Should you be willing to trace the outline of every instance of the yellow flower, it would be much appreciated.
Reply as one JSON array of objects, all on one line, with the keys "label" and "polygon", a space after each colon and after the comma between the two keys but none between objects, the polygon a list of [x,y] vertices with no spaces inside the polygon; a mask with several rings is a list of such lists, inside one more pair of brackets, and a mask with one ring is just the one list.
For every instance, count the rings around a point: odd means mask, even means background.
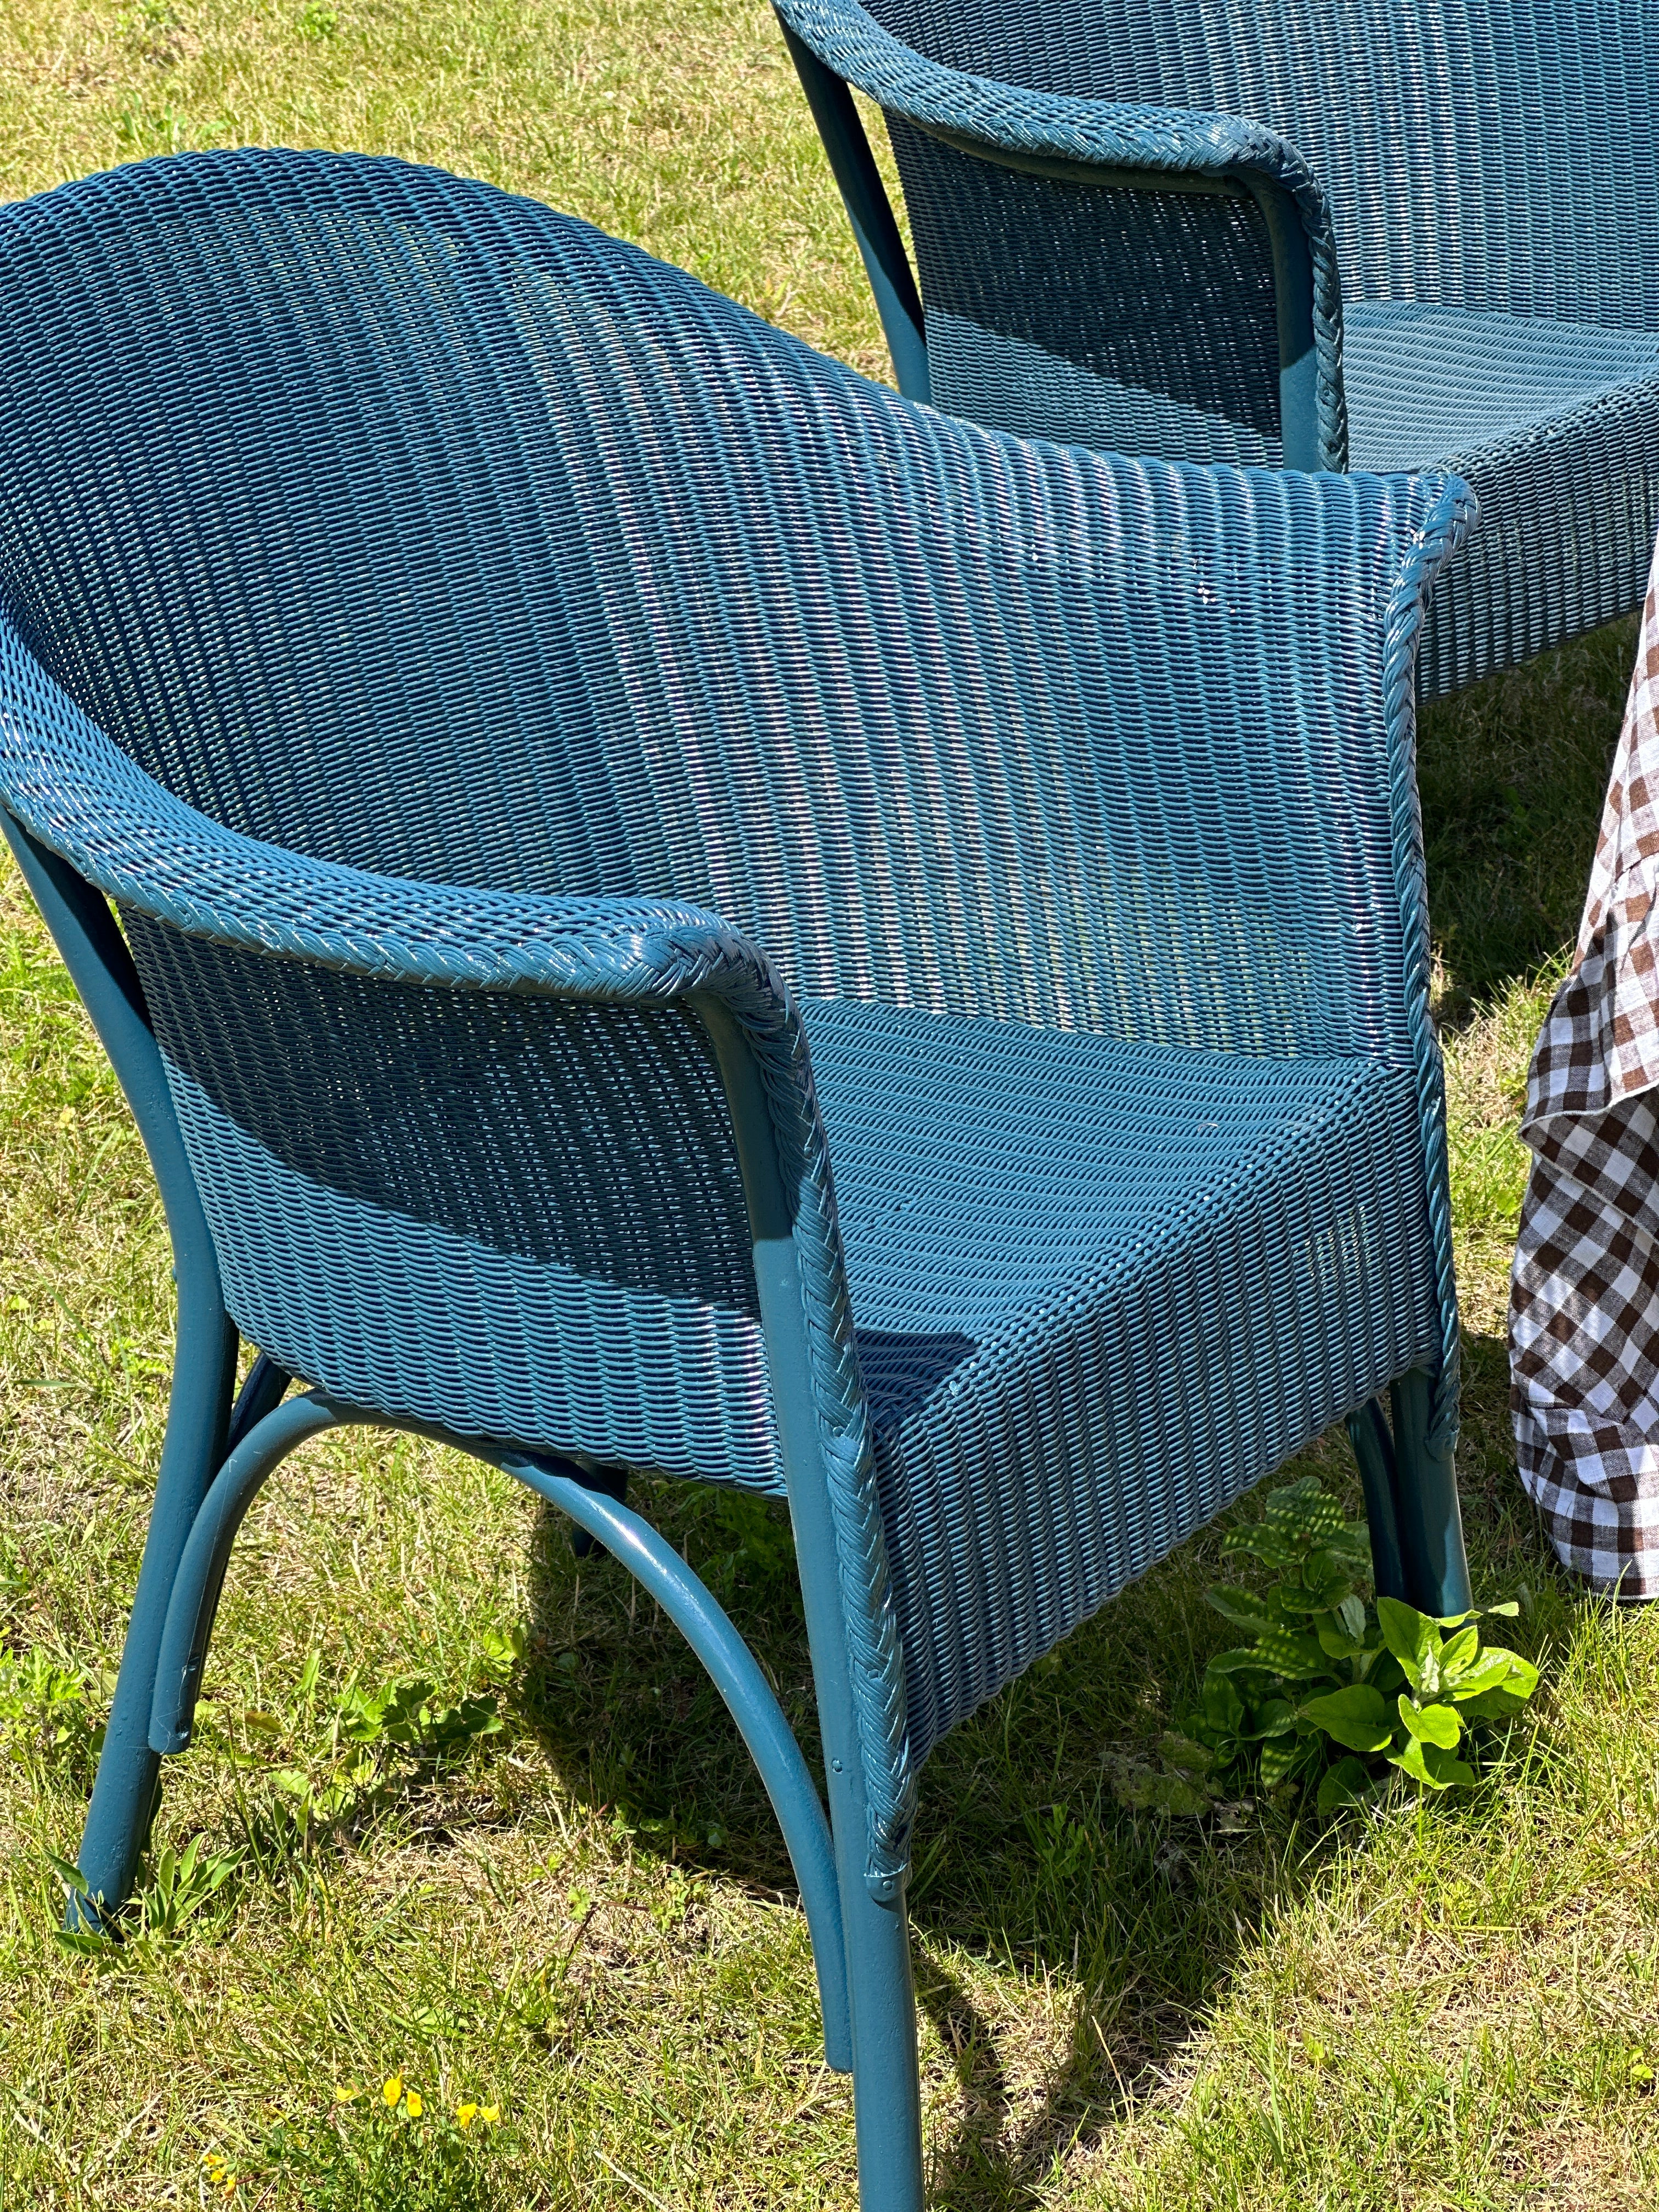
[{"label": "yellow flower", "polygon": [[405,2103],[408,2115],[412,2118],[419,2117],[423,2108],[422,2097],[416,2092],[411,2090],[407,2093]]},{"label": "yellow flower", "polygon": [[388,2107],[395,2107],[403,2095],[404,2085],[401,2075],[395,2075],[386,2081],[382,2089],[382,2098]]},{"label": "yellow flower", "polygon": [[500,2107],[492,2105],[482,2107],[478,2116],[485,2124],[493,2124],[499,2122],[501,2116]]},{"label": "yellow flower", "polygon": [[223,2184],[224,2195],[228,2197],[234,2194],[238,2184],[238,2176],[233,2172],[225,2175]]},{"label": "yellow flower", "polygon": [[343,2104],[353,2100],[359,2093],[357,2089],[336,2084],[333,2093],[335,2102]]},{"label": "yellow flower", "polygon": [[465,2102],[458,2106],[456,2112],[456,2118],[459,2124],[463,2130],[468,2128],[479,2109],[476,2102]]}]

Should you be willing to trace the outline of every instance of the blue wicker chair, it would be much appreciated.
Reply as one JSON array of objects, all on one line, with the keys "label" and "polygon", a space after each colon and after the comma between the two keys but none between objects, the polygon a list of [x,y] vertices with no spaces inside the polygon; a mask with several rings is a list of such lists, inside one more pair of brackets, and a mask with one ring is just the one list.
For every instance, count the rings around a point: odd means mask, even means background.
[{"label": "blue wicker chair", "polygon": [[[993,427],[1135,454],[1334,470],[1451,469],[1478,496],[1480,526],[1438,589],[1419,662],[1424,694],[1447,692],[1640,605],[1659,514],[1659,21],[1653,0],[1259,0],[1254,6],[1135,0],[776,0],[876,289],[902,391]],[[854,106],[849,82],[884,109],[908,210],[927,321]]]},{"label": "blue wicker chair", "polygon": [[[128,1892],[164,1754],[184,1747],[233,1537],[258,1487],[301,1439],[346,1422],[433,1435],[508,1471],[629,1567],[683,1628],[727,1699],[781,1815],[812,1933],[830,2063],[853,2070],[865,2207],[915,2212],[923,2184],[904,1892],[917,1769],[943,1735],[1171,1546],[1333,1421],[1353,1416],[1381,1582],[1446,1612],[1468,1599],[1451,1469],[1457,1332],[1413,753],[1413,661],[1429,582],[1468,514],[1460,483],[1204,471],[1020,442],[914,407],[638,252],[533,204],[387,160],[254,152],[154,161],[0,210],[0,818],[125,1085],[164,1194],[178,1265],[178,1358],[152,1522],[81,1858],[94,1919]],[[829,1813],[760,1670],[720,1607],[624,1497],[628,1474],[718,1481],[788,1498],[811,1644]],[[233,1404],[240,1340],[259,1352]]]}]

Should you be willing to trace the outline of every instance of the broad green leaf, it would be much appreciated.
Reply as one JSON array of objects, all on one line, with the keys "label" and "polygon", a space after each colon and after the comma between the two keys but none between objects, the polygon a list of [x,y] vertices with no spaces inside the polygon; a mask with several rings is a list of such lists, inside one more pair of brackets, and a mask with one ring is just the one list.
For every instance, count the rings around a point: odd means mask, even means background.
[{"label": "broad green leaf", "polygon": [[1269,1526],[1321,1538],[1341,1531],[1346,1521],[1340,1503],[1326,1495],[1316,1477],[1310,1477],[1272,1492],[1264,1506],[1264,1521]]},{"label": "broad green leaf", "polygon": [[[1320,1586],[1346,1595],[1352,1583],[1348,1565],[1332,1547],[1325,1546],[1310,1553],[1303,1568],[1304,1584],[1310,1588]],[[1340,1595],[1333,1594],[1328,1601],[1333,1606],[1340,1601]]]},{"label": "broad green leaf", "polygon": [[1501,1650],[1488,1649],[1480,1654],[1474,1663],[1460,1672],[1458,1678],[1445,1684],[1444,1693],[1462,1702],[1502,1686],[1507,1681],[1510,1671],[1509,1655]]},{"label": "broad green leaf", "polygon": [[1273,1628],[1260,1635],[1254,1648],[1258,1664],[1289,1680],[1304,1680],[1326,1672],[1326,1657],[1314,1636],[1282,1628]]},{"label": "broad green leaf", "polygon": [[1376,1753],[1385,1749],[1393,1742],[1394,1729],[1383,1698],[1370,1686],[1359,1683],[1307,1702],[1300,1707],[1300,1715],[1350,1750],[1361,1753]]},{"label": "broad green leaf", "polygon": [[1413,1688],[1432,1694],[1438,1687],[1439,1632],[1434,1620],[1403,1602],[1385,1595],[1377,1599],[1378,1619],[1387,1647],[1399,1662]]},{"label": "broad green leaf", "polygon": [[1274,1739],[1294,1730],[1297,1713],[1289,1701],[1280,1698],[1268,1698],[1252,1707],[1247,1714],[1247,1721],[1242,1733],[1252,1740]]},{"label": "broad green leaf", "polygon": [[1400,1717],[1411,1735],[1430,1744],[1447,1749],[1455,1748],[1462,1734],[1462,1721],[1454,1707],[1442,1703],[1420,1706],[1402,1692],[1396,1701]]},{"label": "broad green leaf", "polygon": [[1299,1624],[1309,1615],[1331,1610],[1321,1590],[1288,1581],[1279,1586],[1277,1594],[1285,1613]]},{"label": "broad green leaf", "polygon": [[1201,1690],[1201,1703],[1206,1721],[1212,1727],[1235,1732],[1242,1725],[1245,1708],[1238,1692],[1224,1674],[1216,1672],[1216,1662],[1212,1661],[1206,1672]]},{"label": "broad green leaf", "polygon": [[1407,1677],[1397,1660],[1384,1646],[1357,1657],[1352,1662],[1355,1677],[1368,1682],[1386,1698],[1390,1698],[1407,1685]]},{"label": "broad green leaf", "polygon": [[1437,1791],[1457,1786],[1470,1786],[1475,1778],[1470,1767],[1443,1748],[1412,1736],[1400,1753],[1389,1754],[1389,1762],[1426,1786]]},{"label": "broad green leaf", "polygon": [[1365,1609],[1363,1601],[1357,1595],[1351,1595],[1342,1601],[1336,1609],[1337,1617],[1341,1626],[1356,1643],[1363,1639],[1365,1629]]},{"label": "broad green leaf", "polygon": [[1224,1540],[1222,1548],[1224,1559],[1243,1553],[1255,1558],[1268,1567],[1281,1571],[1291,1565],[1297,1555],[1291,1542],[1279,1532],[1258,1524],[1255,1528],[1231,1530]]},{"label": "broad green leaf", "polygon": [[1317,1618],[1312,1622],[1313,1632],[1322,1649],[1328,1657],[1340,1660],[1354,1658],[1364,1650],[1363,1644],[1358,1638],[1347,1632],[1337,1613],[1328,1613]]},{"label": "broad green leaf", "polygon": [[1476,1661],[1480,1645],[1479,1628],[1473,1623],[1449,1637],[1442,1648],[1439,1656],[1442,1685],[1448,1686]]},{"label": "broad green leaf", "polygon": [[1498,1603],[1485,1609],[1489,1616],[1513,1619],[1518,1618],[1521,1609],[1518,1601],[1512,1600]]},{"label": "broad green leaf", "polygon": [[1204,1592],[1205,1602],[1224,1618],[1235,1625],[1255,1632],[1273,1621],[1276,1617],[1266,1601],[1253,1593],[1227,1586],[1215,1586]]},{"label": "broad green leaf", "polygon": [[1503,1691],[1523,1703],[1537,1687],[1539,1675],[1537,1667],[1502,1646],[1489,1646],[1480,1654],[1478,1662],[1465,1672],[1457,1682],[1448,1686],[1448,1692],[1463,1705],[1492,1691]]},{"label": "broad green leaf", "polygon": [[1500,1646],[1488,1647],[1494,1656],[1500,1654],[1509,1661],[1509,1674],[1502,1687],[1511,1694],[1524,1698],[1530,1698],[1538,1686],[1540,1674],[1536,1665],[1518,1655]]},{"label": "broad green leaf", "polygon": [[1350,1755],[1337,1762],[1322,1778],[1316,1797],[1316,1810],[1322,1814],[1328,1814],[1345,1806],[1362,1802],[1372,1790],[1371,1777],[1361,1760]]},{"label": "broad green leaf", "polygon": [[1260,1772],[1263,1786],[1272,1787],[1286,1778],[1304,1759],[1305,1747],[1301,1739],[1291,1734],[1263,1741],[1260,1756]]},{"label": "broad green leaf", "polygon": [[1224,1675],[1245,1673],[1265,1674],[1277,1672],[1261,1656],[1256,1646],[1253,1644],[1231,1649],[1213,1656],[1207,1663],[1206,1674]]},{"label": "broad green leaf", "polygon": [[1524,1708],[1526,1698],[1500,1686],[1487,1690],[1476,1696],[1468,1696],[1460,1689],[1456,1695],[1459,1708],[1467,1721],[1499,1720],[1510,1717]]}]

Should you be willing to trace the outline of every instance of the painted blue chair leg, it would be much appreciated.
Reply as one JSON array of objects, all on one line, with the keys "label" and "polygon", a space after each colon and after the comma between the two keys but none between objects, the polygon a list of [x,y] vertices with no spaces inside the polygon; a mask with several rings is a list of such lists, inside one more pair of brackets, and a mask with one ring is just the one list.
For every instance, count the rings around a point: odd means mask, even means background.
[{"label": "painted blue chair leg", "polygon": [[1467,1611],[1473,1602],[1451,1450],[1431,1446],[1429,1435],[1432,1394],[1431,1379],[1425,1370],[1413,1370],[1393,1385],[1392,1400],[1401,1546],[1408,1601],[1425,1613],[1443,1616]]},{"label": "painted blue chair leg", "polygon": [[[175,1574],[198,1506],[224,1455],[239,1340],[223,1305],[216,1255],[180,1136],[167,1080],[134,963],[105,898],[3,810],[0,825],[120,1081],[148,1152],[164,1205],[173,1254],[178,1304],[174,1369],[165,1437],[138,1583],[78,1862],[91,1898],[112,1912],[128,1895],[155,1802],[159,1768],[147,1741],[156,1657]],[[100,1919],[95,1907],[72,1897],[66,1914],[70,1926]]]},{"label": "painted blue chair leg", "polygon": [[[214,1294],[191,1297],[188,1282],[181,1279],[178,1353],[161,1466],[132,1613],[77,1861],[91,1898],[100,1902],[106,1916],[119,1906],[131,1891],[159,1790],[159,1761],[148,1739],[158,1653],[173,1583],[198,1508],[221,1458],[234,1377],[237,1336]],[[78,1899],[70,1899],[69,1925],[94,1917]]]},{"label": "painted blue chair leg", "polygon": [[856,2100],[857,2051],[848,1984],[850,1951],[843,1935],[848,1883],[837,1878],[837,1859],[821,1801],[793,1733],[759,1666],[721,1607],[657,1530],[621,1502],[544,1460],[468,1445],[568,1514],[635,1577],[678,1627],[725,1700],[761,1775],[788,1848],[809,1925],[823,2019],[826,2062],[837,2071],[854,2071]]},{"label": "painted blue chair leg", "polygon": [[904,1894],[885,1902],[872,1897],[862,1877],[863,1839],[860,1822],[855,1862],[842,1887],[852,2017],[854,2087],[860,2212],[923,2212],[924,2183],[915,1991]]},{"label": "painted blue chair leg", "polygon": [[1372,1555],[1374,1583],[1377,1595],[1404,1600],[1407,1595],[1407,1582],[1401,1553],[1398,1505],[1398,1481],[1394,1446],[1378,1402],[1373,1399],[1348,1418],[1347,1429],[1360,1474]]},{"label": "painted blue chair leg", "polygon": [[234,1449],[254,1426],[278,1406],[294,1377],[263,1352],[256,1358],[235,1400],[229,1419],[226,1451]]},{"label": "painted blue chair leg", "polygon": [[193,1522],[173,1579],[152,1674],[153,1692],[144,1717],[148,1745],[155,1756],[171,1755],[187,1748],[206,1654],[234,1537],[258,1491],[281,1461],[307,1438],[349,1420],[353,1416],[316,1395],[309,1395],[280,1403],[246,1434],[227,1457]]},{"label": "painted blue chair leg", "polygon": [[[838,2071],[854,2066],[841,1903],[829,1825],[799,1748],[757,1663],[718,1603],[659,1533],[618,1500],[548,1462],[410,1422],[395,1425],[477,1455],[511,1474],[567,1514],[633,1573],[681,1630],[726,1701],[762,1776],[789,1849],[811,1930],[824,2022],[826,2057]],[[243,1437],[227,1459],[196,1518],[176,1574],[156,1663],[148,1739],[155,1754],[173,1754],[187,1747],[211,1630],[236,1533],[261,1486],[287,1455],[311,1436],[343,1425],[393,1426],[372,1413],[312,1393],[281,1402]]]}]

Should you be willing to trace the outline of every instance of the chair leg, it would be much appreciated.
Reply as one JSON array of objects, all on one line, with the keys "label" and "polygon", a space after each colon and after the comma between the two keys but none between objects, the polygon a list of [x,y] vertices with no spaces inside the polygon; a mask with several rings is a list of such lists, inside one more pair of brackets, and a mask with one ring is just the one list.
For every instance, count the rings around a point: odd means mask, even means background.
[{"label": "chair leg", "polygon": [[1431,1447],[1429,1431],[1433,1384],[1429,1375],[1419,1368],[1396,1381],[1391,1392],[1401,1547],[1408,1601],[1423,1612],[1443,1617],[1468,1610],[1473,1601],[1451,1451]]},{"label": "chair leg", "polygon": [[922,2212],[924,2192],[915,2005],[906,1909],[902,1892],[895,1902],[884,1903],[870,1896],[859,1871],[841,1884],[850,1990],[854,2105],[860,2212]]},{"label": "chair leg", "polygon": [[1349,1417],[1346,1426],[1360,1474],[1371,1550],[1376,1594],[1404,1600],[1408,1593],[1401,1554],[1398,1503],[1398,1481],[1394,1444],[1377,1400],[1372,1399]]},{"label": "chair leg", "polygon": [[164,1445],[135,1599],[78,1859],[91,1901],[70,1898],[66,1917],[69,1926],[101,1924],[124,1903],[131,1890],[159,1795],[161,1762],[148,1741],[157,1659],[173,1582],[195,1516],[222,1455],[234,1378],[238,1336],[216,1296],[192,1297],[181,1280],[177,1352]]}]

